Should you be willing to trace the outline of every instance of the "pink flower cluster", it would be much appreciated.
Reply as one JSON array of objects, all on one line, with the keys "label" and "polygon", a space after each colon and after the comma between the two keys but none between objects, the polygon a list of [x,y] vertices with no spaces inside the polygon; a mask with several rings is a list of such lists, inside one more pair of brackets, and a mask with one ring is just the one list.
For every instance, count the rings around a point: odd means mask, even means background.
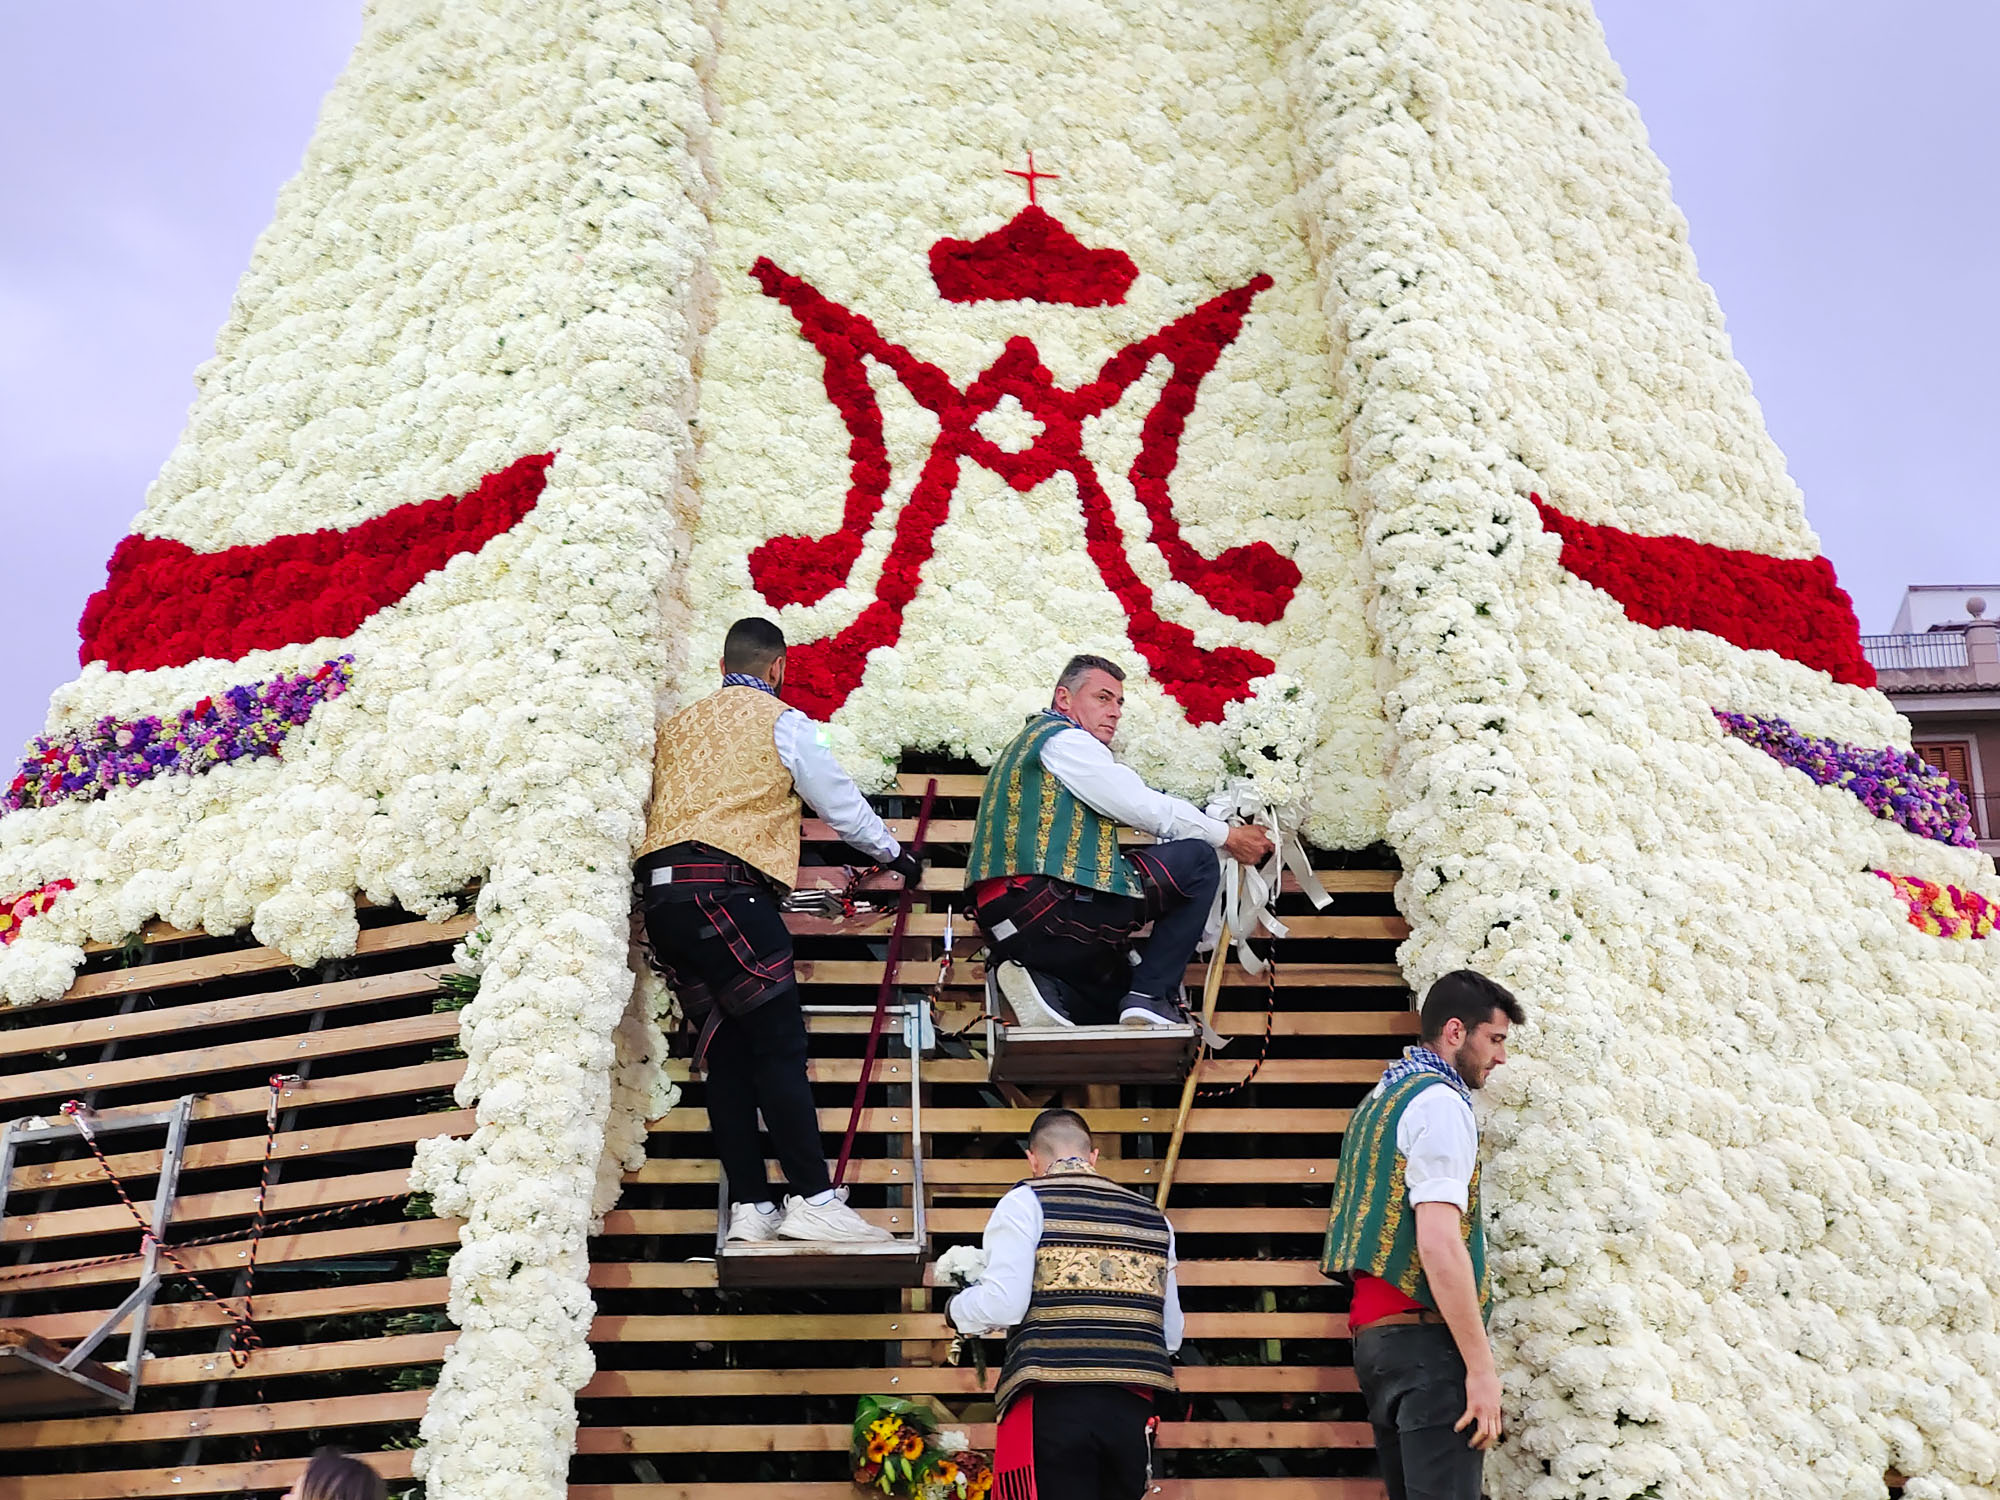
[{"label": "pink flower cluster", "polygon": [[1947,775],[1910,752],[1889,747],[1869,748],[1797,732],[1784,719],[1712,710],[1725,731],[1785,765],[1804,772],[1821,785],[1835,785],[1853,794],[1869,811],[1923,837],[1963,847],[1977,847],[1966,793]]},{"label": "pink flower cluster", "polygon": [[47,912],[60,893],[74,888],[74,881],[62,877],[14,897],[0,900],[0,946],[9,945],[20,935],[25,919]]},{"label": "pink flower cluster", "polygon": [[1985,939],[1993,931],[2000,906],[1980,894],[1921,878],[1877,870],[1873,872],[1891,885],[1906,906],[1908,922],[1929,935],[1956,940]]},{"label": "pink flower cluster", "polygon": [[235,686],[165,720],[154,715],[127,721],[108,716],[80,734],[37,737],[0,801],[0,812],[51,806],[64,801],[100,799],[115,787],[135,786],[162,774],[199,774],[232,761],[278,755],[291,730],[304,724],[321,703],[342,695],[350,685],[354,657],[344,654],[308,674],[291,674],[252,684]]}]

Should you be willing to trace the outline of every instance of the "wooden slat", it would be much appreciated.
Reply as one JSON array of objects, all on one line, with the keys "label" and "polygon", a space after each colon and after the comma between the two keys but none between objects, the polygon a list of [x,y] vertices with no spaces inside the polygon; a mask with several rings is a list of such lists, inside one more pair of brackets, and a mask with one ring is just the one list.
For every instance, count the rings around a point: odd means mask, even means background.
[{"label": "wooden slat", "polygon": [[[273,1161],[299,1162],[339,1153],[410,1144],[439,1135],[464,1136],[475,1127],[474,1110],[452,1110],[355,1124],[303,1129],[279,1134],[272,1142]],[[261,1161],[265,1144],[262,1133],[190,1145],[183,1154],[183,1181],[198,1171]],[[10,1180],[11,1191],[64,1188],[102,1180],[102,1170],[93,1156],[16,1168]],[[157,1175],[159,1151],[116,1154],[107,1157],[112,1170],[129,1183],[144,1181]],[[283,1101],[287,1109],[297,1107],[288,1092]],[[197,1107],[196,1120],[206,1118]]]},{"label": "wooden slat", "polygon": [[420,1420],[428,1401],[428,1391],[419,1390],[233,1406],[134,1413],[82,1419],[0,1423],[0,1450],[182,1440],[195,1436],[215,1436],[364,1426]]},{"label": "wooden slat", "polygon": [[[1346,987],[1403,988],[1405,979],[1394,964],[1290,963],[1273,966],[1272,974],[1279,989]],[[800,960],[794,963],[799,984],[833,984],[869,987],[881,984],[885,963],[871,960]],[[984,985],[985,963],[975,959],[955,959],[945,980],[947,986],[973,988]],[[935,961],[917,960],[901,964],[898,977],[906,982],[931,983],[938,977]],[[1225,988],[1265,987],[1263,975],[1252,976],[1234,961],[1224,966],[1221,982]],[[1199,991],[1208,970],[1205,963],[1190,964],[1184,980],[1191,990]]]},{"label": "wooden slat", "polygon": [[[295,966],[286,955],[270,947],[256,947],[82,975],[60,999],[42,1004],[48,1006],[99,997],[182,988],[219,979],[284,970]],[[361,930],[358,936],[355,956],[369,956],[457,941],[476,927],[477,918],[468,914],[435,923],[419,920]]]},{"label": "wooden slat", "polygon": [[[579,1429],[577,1451],[582,1454],[641,1453],[846,1452],[851,1440],[851,1424],[793,1424],[717,1422],[686,1426],[587,1427]],[[1161,1422],[1155,1443],[1161,1449],[1199,1450],[1234,1449],[1358,1448],[1372,1446],[1372,1430],[1367,1423],[1302,1420],[1294,1422]],[[994,1423],[970,1423],[963,1427],[973,1448],[991,1451],[995,1432]]]},{"label": "wooden slat", "polygon": [[[1408,936],[1407,922],[1399,916],[1328,916],[1312,915],[1283,918],[1291,937],[1369,941],[1399,941]],[[864,938],[886,938],[894,922],[893,912],[860,913],[851,918],[821,918],[790,912],[784,920],[794,934]],[[987,941],[985,935],[967,913],[959,912],[948,918],[956,949],[969,954]],[[907,936],[932,938],[942,937],[947,927],[947,914],[940,912],[912,912],[906,927]]]},{"label": "wooden slat", "polygon": [[[407,1191],[409,1173],[406,1167],[388,1171],[279,1183],[270,1188],[265,1198],[269,1214],[276,1216],[367,1200]],[[44,1243],[65,1238],[135,1231],[138,1227],[122,1202],[105,1205],[15,1216],[0,1220],[0,1243]],[[173,1208],[176,1227],[221,1219],[248,1217],[255,1211],[257,1188],[245,1188],[221,1192],[179,1196]]]},{"label": "wooden slat", "polygon": [[[1260,1259],[1220,1260],[1180,1260],[1177,1275],[1181,1286],[1253,1287],[1298,1286],[1325,1288],[1326,1280],[1315,1262]],[[682,1288],[708,1288],[717,1285],[712,1262],[597,1262],[593,1263],[589,1277],[591,1287],[603,1290],[652,1290]],[[936,1286],[932,1267],[926,1267],[925,1286]]]},{"label": "wooden slat", "polygon": [[59,1068],[0,1078],[0,1104],[59,1098],[83,1092],[174,1079],[188,1079],[211,1073],[282,1067],[310,1060],[453,1040],[458,1035],[459,1013],[444,1012],[207,1048]]},{"label": "wooden slat", "polygon": [[[280,1293],[260,1292],[255,1301],[256,1320],[260,1326],[370,1312],[419,1310],[444,1307],[449,1291],[448,1277],[432,1277],[410,1280],[386,1281]],[[229,1326],[230,1317],[206,1300],[155,1304],[148,1326],[159,1333]],[[57,1341],[78,1339],[96,1326],[104,1310],[10,1318],[9,1323]]]},{"label": "wooden slat", "polygon": [[[1416,1036],[1419,1027],[1416,1011],[1402,1008],[1391,1010],[1278,1011],[1270,1022],[1274,1036]],[[859,1011],[849,1014],[808,1014],[808,1031],[813,1034],[865,1034],[870,1027],[871,1015]],[[1219,1011],[1212,1023],[1223,1036],[1261,1036],[1267,1024],[1265,1010]],[[948,1031],[962,1026],[979,1012],[978,1004],[970,1000],[954,1000],[949,997],[938,1006],[941,1027]],[[915,963],[915,980],[922,982],[922,964]]]},{"label": "wooden slat", "polygon": [[[662,1370],[599,1370],[579,1394],[582,1399],[853,1395],[874,1394],[972,1396],[991,1393],[994,1377],[990,1370],[984,1380],[969,1364],[866,1369],[810,1368]],[[1352,1368],[1337,1366],[1183,1365],[1174,1370],[1178,1389],[1187,1394],[1280,1394],[1351,1393],[1358,1389]]]},{"label": "wooden slat", "polygon": [[[1184,1159],[1176,1169],[1177,1183],[1289,1184],[1331,1182],[1333,1163],[1317,1156]],[[995,1199],[1024,1178],[1027,1170],[1021,1158],[926,1158],[925,1182],[933,1191]],[[626,1183],[681,1184],[714,1184],[720,1172],[715,1160],[692,1156],[650,1158],[643,1167],[624,1174]],[[1111,1180],[1137,1185],[1158,1182],[1158,1158],[1101,1159],[1097,1170]],[[905,1184],[910,1180],[908,1163],[865,1159],[850,1163],[847,1181],[868,1184]],[[781,1180],[781,1166],[769,1162],[770,1181]]]},{"label": "wooden slat", "polygon": [[[592,1321],[591,1342],[739,1342],[949,1340],[952,1332],[939,1312],[737,1314],[599,1315]],[[1346,1315],[1330,1313],[1218,1312],[1186,1312],[1186,1336],[1201,1339],[1301,1339],[1338,1340],[1348,1338]]]},{"label": "wooden slat", "polygon": [[454,1329],[440,1332],[259,1349],[252,1352],[247,1364],[238,1370],[227,1352],[156,1358],[146,1363],[146,1388],[174,1385],[200,1384],[211,1381],[274,1380],[289,1376],[348,1370],[388,1369],[439,1363],[458,1335]]},{"label": "wooden slat", "polygon": [[[295,1482],[307,1465],[306,1457],[162,1469],[128,1470],[36,1476],[0,1476],[0,1500],[138,1500],[142,1497],[195,1494],[231,1494],[241,1491],[279,1493]],[[387,1480],[410,1477],[412,1455],[407,1449],[366,1455],[368,1464]]]},{"label": "wooden slat", "polygon": [[0,1031],[0,1056],[12,1056],[182,1032],[243,1021],[257,1021],[390,1000],[421,997],[437,993],[437,978],[451,968],[447,964],[400,972],[121,1015]]},{"label": "wooden slat", "polygon": [[[1189,1133],[1338,1134],[1344,1130],[1352,1110],[1299,1108],[1196,1108],[1190,1113]],[[991,1134],[1024,1135],[1040,1110],[1032,1108],[970,1108],[928,1107],[923,1111],[925,1131],[941,1134]],[[1100,1134],[1171,1130],[1175,1112],[1170,1108],[1093,1110],[1090,1125]],[[650,1132],[672,1134],[707,1133],[710,1129],[705,1109],[685,1103],[648,1124]],[[860,1128],[863,1133],[900,1134],[909,1130],[908,1109],[886,1108],[863,1109]],[[843,1130],[850,1114],[847,1107],[819,1109],[820,1129]]]},{"label": "wooden slat", "polygon": [[[1330,894],[1368,894],[1393,892],[1398,876],[1392,871],[1359,870],[1355,871],[1324,870],[1318,872],[1324,889]],[[849,882],[843,866],[801,864],[795,884],[798,888],[844,890]],[[963,867],[932,865],[926,868],[919,889],[924,893],[945,894],[964,892],[965,872]],[[1295,895],[1302,889],[1293,873],[1287,868],[1281,877],[1281,891]]]},{"label": "wooden slat", "polygon": [[[1324,1208],[1289,1208],[1261,1207],[1251,1210],[1236,1208],[1176,1208],[1171,1215],[1176,1230],[1183,1235],[1203,1233],[1322,1234],[1328,1217]],[[716,1211],[705,1207],[694,1209],[615,1209],[605,1216],[603,1235],[713,1235]],[[926,1210],[926,1225],[931,1233],[976,1236],[982,1231],[991,1212],[987,1207],[958,1208],[934,1206]],[[907,1209],[876,1209],[863,1205],[856,1210],[863,1218],[901,1234],[908,1234]],[[1246,1222],[1246,1214],[1254,1216],[1254,1230]]]},{"label": "wooden slat", "polygon": [[[260,1267],[314,1260],[403,1253],[457,1244],[458,1220],[424,1219],[325,1231],[267,1234],[258,1249]],[[0,1271],[0,1291],[13,1292],[131,1281],[138,1256],[133,1253],[99,1265],[73,1266],[68,1260],[50,1263],[46,1269],[25,1267]],[[248,1254],[233,1241],[224,1244],[181,1250],[180,1256],[194,1272],[238,1269]]]}]

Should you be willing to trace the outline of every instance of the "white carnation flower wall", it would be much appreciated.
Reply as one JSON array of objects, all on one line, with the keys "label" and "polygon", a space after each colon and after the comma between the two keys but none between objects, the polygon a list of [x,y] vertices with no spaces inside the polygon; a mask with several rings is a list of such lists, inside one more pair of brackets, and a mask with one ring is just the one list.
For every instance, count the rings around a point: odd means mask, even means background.
[{"label": "white carnation flower wall", "polygon": [[1918,837],[1718,732],[1710,708],[1781,715],[1808,731],[1876,745],[1909,741],[1885,699],[1791,662],[1684,630],[1650,631],[1562,568],[1527,494],[1598,523],[1796,558],[1818,550],[1685,242],[1685,230],[1587,6],[1528,0],[1372,0],[1305,7],[1297,73],[1329,313],[1373,586],[1372,622],[1390,671],[1391,839],[1402,855],[1412,983],[1470,962],[1517,988],[1532,1012],[1513,1061],[1496,1076],[1486,1128],[1499,1344],[1513,1433],[1488,1470],[1494,1494],[1512,1497],[1876,1497],[1892,1467],[1924,1498],[2000,1494],[2000,1348],[1992,1290],[2000,1209],[2000,946],[1924,936],[1873,868],[1996,892],[1989,861]]},{"label": "white carnation flower wall", "polygon": [[62,993],[90,939],[114,940],[152,917],[223,933],[246,926],[302,964],[354,951],[354,891],[443,917],[474,878],[481,926],[462,957],[483,986],[464,1014],[462,1102],[478,1105],[475,1134],[423,1145],[412,1183],[465,1223],[451,1270],[450,1315],[461,1331],[429,1406],[418,1464],[433,1500],[563,1493],[575,1426],[573,1393],[591,1373],[585,1235],[644,1146],[643,1119],[672,1102],[659,1085],[659,1032],[628,968],[629,856],[642,830],[656,703],[682,613],[674,572],[684,549],[695,351],[707,295],[708,112],[702,93],[714,36],[694,7],[652,0],[380,0],[245,276],[190,414],[135,529],[209,551],[323,527],[347,527],[415,500],[462,493],[525,455],[557,451],[539,502],[512,529],[450,563],[346,637],[141,673],[89,668],[53,701],[50,731],[185,708],[198,697],[352,653],[353,687],[292,733],[282,755],[15,813],[0,821],[0,888],[12,893],[61,876],[77,882],[0,955],[0,991],[16,1004]]},{"label": "white carnation flower wall", "polygon": [[[749,0],[727,7],[718,57],[717,324],[701,358],[699,506],[687,591],[697,613],[679,692],[707,692],[726,624],[744,613],[775,615],[794,645],[842,630],[876,597],[886,556],[940,424],[877,362],[869,361],[894,477],[849,577],[819,602],[774,609],[753,583],[747,558],[770,537],[834,532],[851,480],[848,433],[823,383],[823,361],[788,310],[751,277],[760,256],[805,281],[965,387],[1024,335],[1064,389],[1090,381],[1111,354],[1261,273],[1273,278],[1199,389],[1171,487],[1187,537],[1207,555],[1262,540],[1296,562],[1304,577],[1285,615],[1268,625],[1234,619],[1170,576],[1126,475],[1168,371],[1160,358],[1085,435],[1086,450],[1111,499],[1132,563],[1166,618],[1190,627],[1201,645],[1251,648],[1308,687],[1319,710],[1309,760],[1312,835],[1327,845],[1361,846],[1381,837],[1383,724],[1359,590],[1359,535],[1336,460],[1345,443],[1296,187],[1293,126],[1272,8],[1261,0],[1100,0],[1054,9],[1020,0],[966,7],[867,0],[827,8]],[[1200,799],[1226,780],[1222,725],[1196,725],[1145,671],[1117,599],[1086,552],[1077,481],[1061,472],[1020,493],[980,464],[962,460],[949,510],[896,643],[874,650],[860,685],[830,720],[833,745],[870,784],[885,784],[901,749],[938,746],[988,760],[1046,700],[1060,665],[1076,650],[1110,654],[1131,672],[1121,751],[1159,784]],[[1038,203],[1087,246],[1125,251],[1139,273],[1122,305],[1083,307],[1022,300],[947,302],[933,281],[928,254],[939,239],[977,240],[1022,210],[1027,152],[1034,152]],[[1031,444],[1040,425],[1010,396],[978,428],[1009,452]]]}]

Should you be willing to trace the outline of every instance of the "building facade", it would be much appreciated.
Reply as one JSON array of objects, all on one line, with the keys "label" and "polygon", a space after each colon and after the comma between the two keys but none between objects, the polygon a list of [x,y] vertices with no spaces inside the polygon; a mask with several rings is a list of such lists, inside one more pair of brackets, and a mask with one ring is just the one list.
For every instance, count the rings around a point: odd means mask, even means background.
[{"label": "building facade", "polygon": [[1988,617],[1989,601],[2000,600],[2000,584],[1962,586],[1924,585],[1907,588],[1892,634],[1862,637],[1866,655],[1877,671],[1880,688],[1911,724],[1914,748],[1926,761],[1944,770],[1964,787],[1972,804],[1973,822],[1983,852],[2000,857],[2000,622]]}]

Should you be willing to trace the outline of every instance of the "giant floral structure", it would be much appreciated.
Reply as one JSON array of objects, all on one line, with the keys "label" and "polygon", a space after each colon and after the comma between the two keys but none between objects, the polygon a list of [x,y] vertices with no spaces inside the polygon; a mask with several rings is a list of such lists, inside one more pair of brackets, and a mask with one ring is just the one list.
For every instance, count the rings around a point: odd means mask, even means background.
[{"label": "giant floral structure", "polygon": [[436,1498],[561,1495],[589,1353],[585,1237],[662,1108],[657,986],[635,980],[625,918],[655,712],[703,689],[729,619],[769,611],[794,640],[797,684],[856,773],[880,784],[905,749],[992,753],[1073,649],[1105,650],[1133,668],[1126,755],[1175,790],[1280,801],[1320,843],[1395,847],[1412,985],[1470,963],[1516,987],[1532,1016],[1485,1102],[1496,1323],[1513,1433],[1489,1470],[1496,1496],[1878,1496],[1892,1467],[1918,1500],[2000,1494],[2000,1256],[2000,1004],[1993,879],[1953,791],[1914,762],[1759,414],[1593,16],[1574,0],[1102,0],[1079,4],[733,0],[380,0],[244,279],[178,445],[83,617],[84,663],[10,783],[0,829],[0,996],[19,1005],[62,993],[90,940],[115,940],[149,918],[255,935],[303,963],[353,950],[355,893],[439,915],[476,879],[480,925],[460,957],[483,978],[463,1025],[476,1133],[421,1150],[416,1181],[465,1226],[451,1272],[456,1341],[425,1420],[421,1470]]}]

